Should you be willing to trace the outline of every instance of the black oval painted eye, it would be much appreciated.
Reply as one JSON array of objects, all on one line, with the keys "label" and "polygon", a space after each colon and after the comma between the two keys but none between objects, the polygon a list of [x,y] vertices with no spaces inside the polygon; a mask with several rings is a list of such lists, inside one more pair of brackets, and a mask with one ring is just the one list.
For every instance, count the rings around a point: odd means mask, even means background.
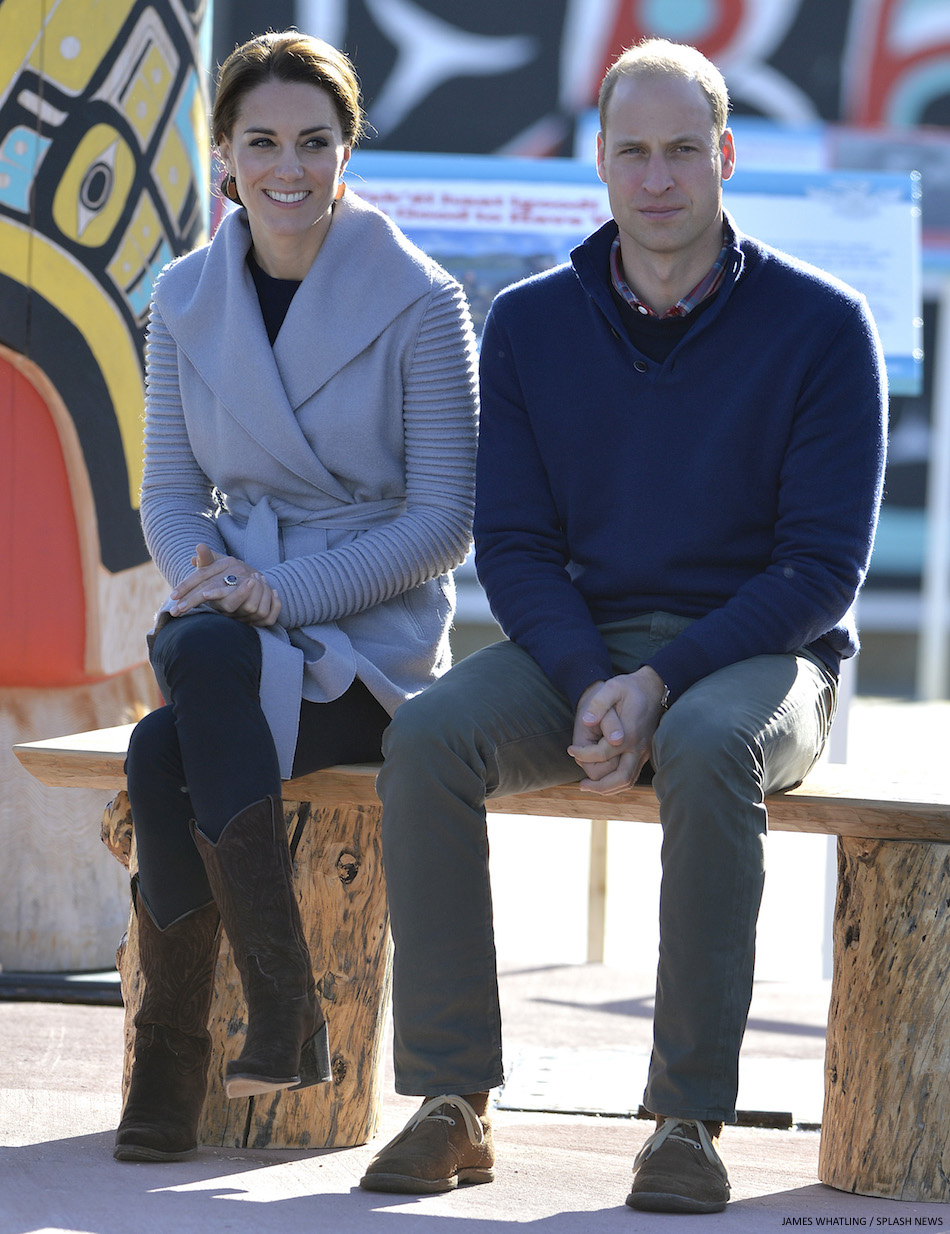
[{"label": "black oval painted eye", "polygon": [[87,209],[98,210],[102,208],[111,191],[113,180],[113,172],[110,166],[101,162],[95,164],[89,169],[84,177],[80,191],[80,197],[83,204]]}]

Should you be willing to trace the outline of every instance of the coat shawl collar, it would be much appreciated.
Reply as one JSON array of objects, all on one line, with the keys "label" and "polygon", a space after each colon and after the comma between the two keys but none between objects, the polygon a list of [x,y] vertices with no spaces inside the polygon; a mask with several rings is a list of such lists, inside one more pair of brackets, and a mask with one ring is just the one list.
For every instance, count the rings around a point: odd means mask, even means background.
[{"label": "coat shawl collar", "polygon": [[422,252],[410,244],[382,213],[349,192],[335,206],[333,221],[316,260],[295,295],[273,349],[268,342],[253,281],[245,261],[251,238],[244,210],[233,210],[224,218],[211,244],[177,261],[162,274],[153,298],[178,347],[227,410],[278,462],[338,501],[350,502],[350,496],[313,453],[295,418],[295,412],[340,370],[370,345],[398,316],[432,288],[434,267]]}]

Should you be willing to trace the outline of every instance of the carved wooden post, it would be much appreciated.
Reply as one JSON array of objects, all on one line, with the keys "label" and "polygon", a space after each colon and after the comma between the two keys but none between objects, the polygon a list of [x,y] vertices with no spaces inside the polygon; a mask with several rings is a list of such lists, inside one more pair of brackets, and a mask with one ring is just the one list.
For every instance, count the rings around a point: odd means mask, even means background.
[{"label": "carved wooden post", "polygon": [[104,797],[89,789],[68,795],[25,779],[13,764],[9,746],[43,737],[122,724],[159,703],[153,674],[147,664],[145,634],[168,590],[142,539],[138,500],[143,468],[143,369],[150,288],[161,265],[203,243],[208,231],[207,47],[213,20],[212,3],[68,0],[64,3],[0,3],[0,136],[0,267],[0,458],[4,462],[0,507],[0,559],[7,592],[30,601],[0,606],[0,953],[9,970],[46,971],[99,968],[107,963],[124,916],[125,891],[120,873],[90,842],[81,821],[101,812]]},{"label": "carved wooden post", "polygon": [[[240,1052],[246,1029],[246,1012],[239,978],[225,935],[221,945],[210,1022],[213,1045],[210,1083],[199,1132],[200,1145],[260,1148],[344,1147],[365,1143],[377,1131],[381,1101],[380,1074],[391,978],[391,953],[379,832],[381,807],[312,808],[310,803],[283,802],[294,859],[297,894],[323,1008],[329,1024],[333,1084],[247,1099],[227,1100],[223,1089],[225,1063]],[[134,916],[119,961],[126,1012],[126,1059],[124,1089],[128,1084],[134,1035],[132,1020],[142,998]],[[105,829],[120,850],[127,807],[122,793],[107,813]]]},{"label": "carved wooden post", "polygon": [[948,977],[950,970],[950,845],[930,842],[873,841],[841,837],[838,842],[838,886],[834,933],[834,971],[827,1043],[825,1099],[819,1162],[819,1179],[835,1188],[870,1196],[933,1202],[950,1200],[950,1026],[947,1019]]}]

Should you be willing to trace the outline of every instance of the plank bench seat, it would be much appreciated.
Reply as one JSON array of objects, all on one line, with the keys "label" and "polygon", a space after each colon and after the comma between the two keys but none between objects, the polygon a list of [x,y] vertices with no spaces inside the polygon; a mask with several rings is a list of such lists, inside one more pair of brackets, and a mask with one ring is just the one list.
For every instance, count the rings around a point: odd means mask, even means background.
[{"label": "plank bench seat", "polygon": [[[802,785],[773,795],[767,799],[770,829],[858,837],[871,840],[930,840],[950,843],[950,776],[922,786],[918,779],[913,785],[869,769],[837,764],[821,764]],[[35,778],[50,786],[95,788],[115,792],[125,788],[124,761],[132,724],[15,745],[16,757]],[[658,804],[651,787],[639,786],[612,796],[583,793],[574,783],[490,800],[492,812],[614,821],[659,822]],[[331,800],[342,805],[373,807],[379,804],[375,791],[376,765],[350,765],[330,768],[284,782],[284,800]]]},{"label": "plank bench seat", "polygon": [[[771,829],[839,836],[839,877],[834,929],[834,973],[826,1053],[826,1089],[819,1176],[835,1188],[895,1199],[950,1201],[950,1035],[942,1031],[940,1009],[950,961],[950,827],[950,782],[908,785],[871,769],[824,763],[801,785],[767,798]],[[380,807],[375,791],[376,766],[337,766],[284,783],[283,794],[303,916],[334,1042],[334,1085],[229,1103],[223,1096],[223,1065],[240,1049],[243,1011],[240,983],[225,944],[221,951],[212,1020],[217,1060],[199,1136],[201,1143],[253,1147],[317,1147],[361,1143],[373,1136],[378,1122],[380,1057],[390,978],[390,948],[379,842]],[[123,766],[131,725],[15,745],[16,756],[32,775],[47,785],[125,790]],[[659,822],[658,806],[652,787],[639,787],[609,797],[587,794],[570,784],[490,800],[491,812],[591,820],[595,826],[611,821]],[[132,1019],[141,996],[133,918],[122,964],[127,1039],[126,1080],[131,1063]],[[122,794],[112,806],[112,833],[131,828]]]}]

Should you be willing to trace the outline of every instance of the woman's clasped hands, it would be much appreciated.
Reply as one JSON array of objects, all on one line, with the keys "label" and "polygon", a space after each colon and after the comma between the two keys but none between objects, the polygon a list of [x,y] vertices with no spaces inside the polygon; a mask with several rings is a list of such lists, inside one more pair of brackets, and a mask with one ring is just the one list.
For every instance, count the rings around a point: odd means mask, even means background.
[{"label": "woman's clasped hands", "polygon": [[216,553],[206,544],[197,544],[192,563],[196,570],[172,591],[166,607],[173,616],[181,616],[202,605],[209,605],[221,612],[251,625],[270,626],[276,622],[281,610],[281,603],[277,591],[268,583],[263,574],[234,557]]}]

